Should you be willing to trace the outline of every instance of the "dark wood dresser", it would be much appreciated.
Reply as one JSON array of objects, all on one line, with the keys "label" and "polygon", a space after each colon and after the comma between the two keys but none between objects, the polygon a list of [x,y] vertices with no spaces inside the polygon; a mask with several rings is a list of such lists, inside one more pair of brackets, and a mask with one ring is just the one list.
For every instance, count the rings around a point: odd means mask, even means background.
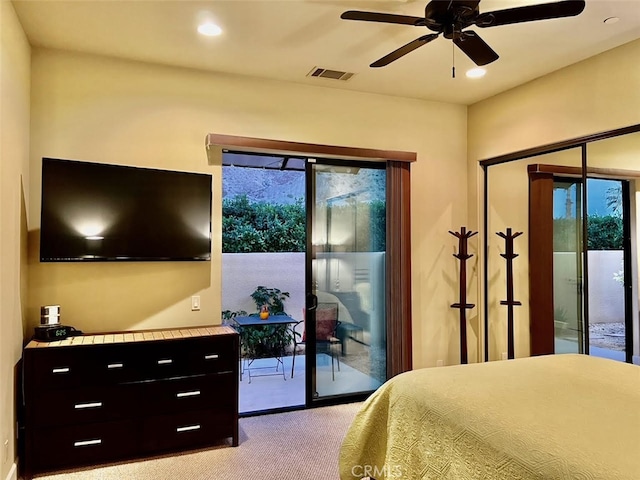
[{"label": "dark wood dresser", "polygon": [[233,446],[238,446],[238,420],[239,342],[237,332],[229,326],[208,327],[79,336],[49,343],[32,341],[24,349],[23,368],[25,455],[22,472],[28,478],[39,472],[138,457],[154,454],[219,444],[229,437]]}]

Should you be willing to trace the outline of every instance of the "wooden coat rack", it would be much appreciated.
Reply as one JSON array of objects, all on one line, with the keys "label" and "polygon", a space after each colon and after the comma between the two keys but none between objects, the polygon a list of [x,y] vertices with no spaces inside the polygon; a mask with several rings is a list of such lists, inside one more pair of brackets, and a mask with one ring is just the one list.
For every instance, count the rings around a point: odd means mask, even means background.
[{"label": "wooden coat rack", "polygon": [[460,331],[461,364],[468,364],[467,339],[467,329],[466,310],[472,308],[476,305],[467,303],[466,292],[467,281],[466,278],[466,261],[474,255],[467,252],[468,239],[477,234],[479,232],[466,231],[466,227],[461,227],[460,232],[449,231],[449,233],[458,238],[459,242],[458,253],[452,255],[456,258],[460,260],[459,302],[451,305],[451,307],[459,309]]},{"label": "wooden coat rack", "polygon": [[499,255],[506,259],[507,272],[506,287],[507,299],[499,302],[502,305],[507,305],[507,323],[508,351],[507,353],[508,359],[515,359],[514,344],[514,329],[513,306],[521,306],[521,302],[514,300],[513,289],[513,259],[519,256],[514,253],[513,244],[513,240],[522,234],[522,232],[512,233],[512,228],[507,228],[506,233],[498,232],[496,234],[505,240],[505,253]]}]

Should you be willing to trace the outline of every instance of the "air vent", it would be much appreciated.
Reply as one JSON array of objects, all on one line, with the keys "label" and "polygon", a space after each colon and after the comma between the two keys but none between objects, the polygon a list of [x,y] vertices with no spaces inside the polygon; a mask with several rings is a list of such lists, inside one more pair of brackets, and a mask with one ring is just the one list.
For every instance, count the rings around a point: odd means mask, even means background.
[{"label": "air vent", "polygon": [[350,79],[355,73],[327,69],[316,67],[314,67],[307,76],[324,78],[338,80],[346,81]]}]

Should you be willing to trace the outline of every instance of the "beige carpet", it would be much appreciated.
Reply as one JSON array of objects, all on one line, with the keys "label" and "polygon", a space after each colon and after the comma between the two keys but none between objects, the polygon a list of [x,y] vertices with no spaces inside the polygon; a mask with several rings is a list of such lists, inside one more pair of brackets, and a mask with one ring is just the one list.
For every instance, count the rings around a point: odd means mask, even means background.
[{"label": "beige carpet", "polygon": [[111,464],[97,468],[61,472],[49,475],[35,477],[41,480],[227,480],[338,480],[338,451],[347,429],[362,403],[325,407],[299,411],[245,418],[240,420],[240,445],[236,448],[224,446],[126,463]]}]

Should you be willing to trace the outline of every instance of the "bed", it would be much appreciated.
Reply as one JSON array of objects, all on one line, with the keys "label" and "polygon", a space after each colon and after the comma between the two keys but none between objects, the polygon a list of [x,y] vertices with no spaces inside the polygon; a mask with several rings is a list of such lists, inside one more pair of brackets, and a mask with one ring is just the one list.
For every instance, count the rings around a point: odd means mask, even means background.
[{"label": "bed", "polygon": [[407,479],[412,480],[426,479],[583,480],[640,480],[640,367],[605,359],[575,354],[563,354],[484,363],[414,370],[397,376],[387,382],[365,402],[349,428],[341,446],[339,462],[341,480],[371,477],[377,480]]}]

